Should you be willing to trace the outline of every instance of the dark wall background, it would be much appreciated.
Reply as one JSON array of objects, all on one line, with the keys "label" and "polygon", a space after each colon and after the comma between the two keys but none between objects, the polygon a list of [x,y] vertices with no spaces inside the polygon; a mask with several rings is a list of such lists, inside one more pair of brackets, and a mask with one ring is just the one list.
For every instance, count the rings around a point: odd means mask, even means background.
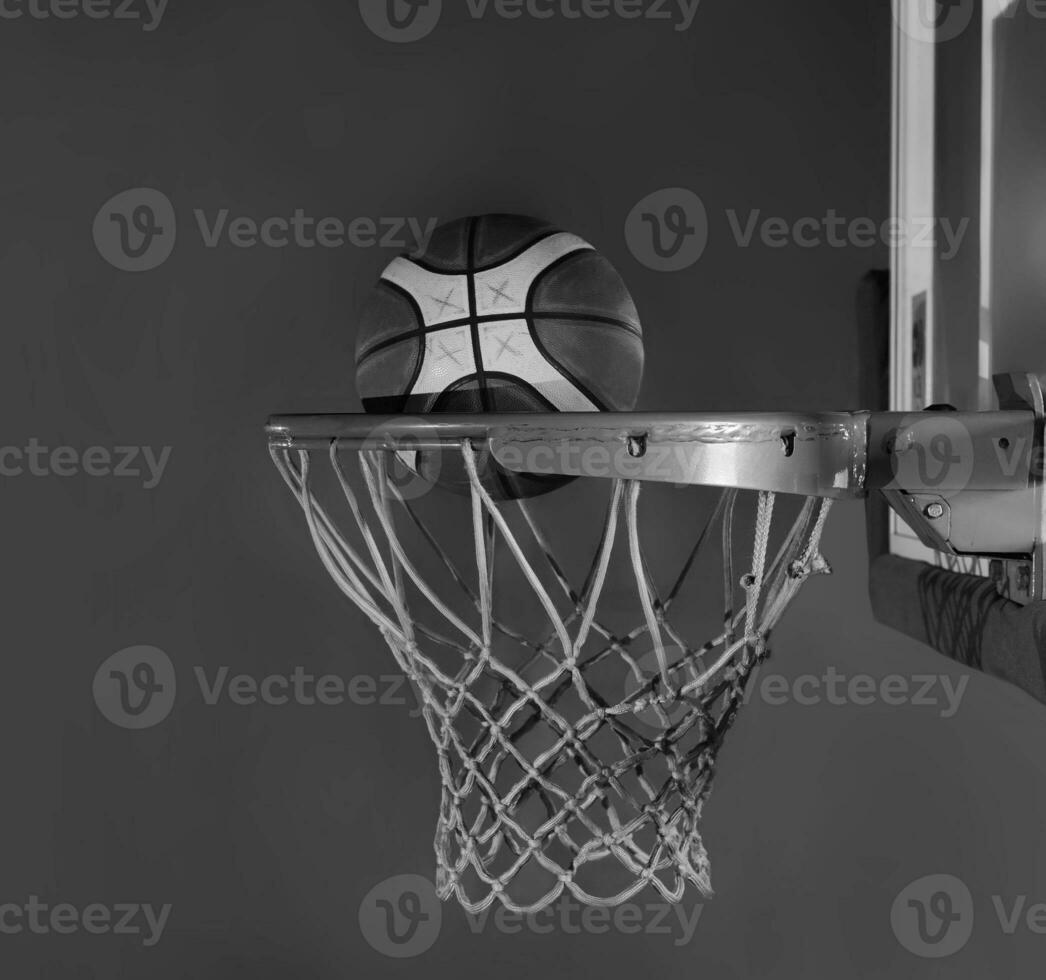
[{"label": "dark wall background", "polygon": [[[192,211],[252,216],[438,217],[505,209],[544,216],[594,242],[631,286],[647,330],[646,408],[857,408],[856,286],[865,270],[888,263],[885,247],[738,248],[723,213],[886,218],[889,194],[889,4],[703,0],[688,31],[655,20],[474,20],[456,3],[427,39],[394,45],[369,32],[353,2],[171,3],[156,31],[133,21],[30,19],[0,21],[3,350],[0,391],[5,445],[173,447],[162,482],[146,492],[137,480],[25,475],[0,482],[6,575],[6,667],[0,721],[6,767],[0,902],[172,904],[164,938],[150,949],[134,936],[0,935],[3,976],[77,978],[499,976],[918,977],[944,974],[900,946],[890,928],[890,906],[907,883],[936,872],[962,877],[974,895],[978,923],[971,943],[948,964],[948,976],[1031,977],[1044,941],[1026,929],[1007,936],[994,918],[992,899],[1046,901],[1039,815],[1046,801],[1042,707],[996,681],[973,675],[957,713],[920,705],[750,704],[731,737],[704,825],[718,889],[688,944],[674,934],[500,934],[492,924],[475,935],[455,904],[444,907],[438,942],[417,958],[390,959],[358,927],[359,904],[372,887],[397,874],[431,875],[438,778],[424,726],[404,706],[206,705],[193,668],[261,677],[304,669],[343,676],[392,674],[391,660],[370,625],[335,594],[268,459],[260,425],[272,410],[353,411],[353,312],[394,249],[203,246]],[[874,625],[868,612],[862,507],[839,508],[824,545],[837,573],[808,587],[778,634],[772,670],[782,675],[963,676],[961,669]],[[651,272],[627,250],[623,224],[639,199],[669,186],[693,189],[709,209],[710,242],[701,261],[680,273]],[[179,238],[168,261],[138,275],[112,267],[92,241],[94,215],[111,196],[138,186],[162,190],[174,206]],[[138,643],[165,651],[178,681],[167,718],[138,732],[110,722],[91,693],[95,674],[110,655]]]}]

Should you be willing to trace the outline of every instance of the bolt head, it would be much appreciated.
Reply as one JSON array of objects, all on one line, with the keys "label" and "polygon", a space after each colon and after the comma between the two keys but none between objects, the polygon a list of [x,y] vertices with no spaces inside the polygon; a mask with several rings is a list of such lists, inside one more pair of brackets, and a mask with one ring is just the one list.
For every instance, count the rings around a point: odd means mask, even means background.
[{"label": "bolt head", "polygon": [[924,512],[926,517],[932,520],[937,520],[943,517],[945,513],[945,508],[943,504],[939,503],[931,503],[925,508]]}]

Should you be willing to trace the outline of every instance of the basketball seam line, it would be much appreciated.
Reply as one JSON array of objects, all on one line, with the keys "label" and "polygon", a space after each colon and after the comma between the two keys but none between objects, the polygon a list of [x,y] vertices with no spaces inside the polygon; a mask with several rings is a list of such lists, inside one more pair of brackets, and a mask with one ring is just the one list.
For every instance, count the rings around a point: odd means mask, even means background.
[{"label": "basketball seam line", "polygon": [[[484,375],[484,382],[488,383],[492,380],[511,382],[513,386],[525,390],[537,400],[550,413],[559,411],[554,404],[531,383],[520,377],[506,372],[492,371],[486,371]],[[439,404],[439,400],[449,393],[460,391],[462,387],[477,380],[476,375],[468,375],[460,378],[449,385],[439,393],[437,400],[434,404]]]},{"label": "basketball seam line", "polygon": [[[398,334],[379,342],[357,356],[357,366],[372,356],[392,346],[413,339],[422,339],[432,333],[459,327],[525,319],[542,320],[564,320],[572,322],[580,322],[615,328],[642,340],[642,331],[627,323],[608,316],[591,314],[550,311],[529,311],[525,309],[521,312],[509,314],[487,314],[474,318],[463,318]],[[396,289],[393,283],[384,283]],[[412,302],[417,310],[417,304]]]},{"label": "basketball seam line", "polygon": [[[470,330],[477,373],[478,388],[482,407],[487,412],[491,411],[491,396],[487,386],[487,380],[483,363],[479,328],[476,289],[476,239],[478,234],[480,218],[472,217],[470,222],[467,252],[466,271],[470,319]],[[511,498],[514,494],[512,484],[500,465],[494,465],[493,470],[494,476],[504,495]]]},{"label": "basketball seam line", "polygon": [[[533,240],[528,241],[506,257],[498,259],[487,265],[473,265],[473,257],[470,244],[472,232],[470,228],[466,246],[468,253],[466,257],[466,265],[477,273],[490,271],[518,258],[528,250],[546,240],[564,232],[555,229],[545,232],[537,232]],[[445,275],[461,274],[447,269],[441,269],[426,263],[422,258],[404,253],[401,258],[418,266],[426,271],[436,274]],[[592,250],[592,246],[586,244],[588,248]],[[474,217],[469,221],[476,221]]]},{"label": "basketball seam line", "polygon": [[474,262],[476,239],[478,232],[478,219],[474,217],[469,219],[466,261],[466,277],[470,318],[469,327],[481,405],[486,413],[490,411],[490,401],[486,386],[479,330],[479,326],[476,321],[477,309]]},{"label": "basketball seam line", "polygon": [[[549,399],[530,383],[516,375],[504,372],[494,371],[487,371],[484,376],[486,381],[494,380],[511,382],[515,386],[525,390],[538,401],[549,413],[560,411]],[[461,389],[464,385],[477,380],[475,373],[460,378],[439,393],[435,405],[439,405],[439,400],[445,395]],[[392,396],[383,396],[376,398],[363,399],[364,403],[376,404],[386,400]],[[393,410],[384,408],[379,409],[381,414],[391,414]],[[405,405],[399,412],[404,413],[409,412],[409,405]],[[438,411],[434,408],[428,411]]]},{"label": "basketball seam line", "polygon": [[[400,413],[404,412],[409,399],[420,376],[424,365],[425,345],[421,343],[415,352],[412,372],[401,398],[401,404]],[[419,322],[423,322],[423,313],[420,306],[410,292],[394,283],[388,282],[385,284],[404,297],[412,307]],[[357,373],[359,368],[369,357],[371,352],[357,355],[356,362]]]},{"label": "basketball seam line", "polygon": [[532,342],[539,353],[551,367],[577,388],[600,411],[607,411],[606,405],[598,398],[565,367],[552,357],[538,336],[532,315],[534,298],[542,280],[556,268],[569,260],[577,253],[572,252],[560,257],[536,275],[529,288],[524,307],[525,311],[525,320]]}]

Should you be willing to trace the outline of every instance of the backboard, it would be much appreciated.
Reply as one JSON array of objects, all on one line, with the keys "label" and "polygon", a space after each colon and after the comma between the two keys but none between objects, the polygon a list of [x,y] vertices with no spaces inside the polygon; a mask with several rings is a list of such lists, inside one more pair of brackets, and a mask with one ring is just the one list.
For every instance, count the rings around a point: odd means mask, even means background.
[{"label": "backboard", "polygon": [[[1028,0],[971,0],[947,5],[931,0],[894,0],[894,41],[892,210],[898,229],[892,264],[890,408],[896,411],[919,410],[933,404],[949,404],[960,410],[989,410],[996,407],[991,377],[1046,366],[1046,332],[1041,328],[1046,299],[1046,201],[1041,179],[1042,160],[1046,159],[1046,126],[1036,105],[1046,77],[1042,53],[1046,39],[1046,14]],[[986,575],[985,561],[947,558],[927,550],[897,515],[891,515],[890,550],[895,555]]]},{"label": "backboard", "polygon": [[[1030,0],[893,0],[892,212],[902,233],[892,252],[890,287],[889,407],[906,412],[942,403],[964,411],[996,408],[992,376],[1046,368],[1046,334],[1042,324],[1046,304],[1046,194],[1041,175],[1046,153],[1046,125],[1037,102],[1046,82],[1046,11]],[[1040,640],[1046,623],[1046,603],[1029,601],[1026,564],[947,556],[927,548],[892,510],[887,517],[889,555],[880,554],[880,540],[872,535],[870,586],[873,609],[878,620],[937,649],[940,653],[1015,683],[1046,701],[1046,656]]]}]

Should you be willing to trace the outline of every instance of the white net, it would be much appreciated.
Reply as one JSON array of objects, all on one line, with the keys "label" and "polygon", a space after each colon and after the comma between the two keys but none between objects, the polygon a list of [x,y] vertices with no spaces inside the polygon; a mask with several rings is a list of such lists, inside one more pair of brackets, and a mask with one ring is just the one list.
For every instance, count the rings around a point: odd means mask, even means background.
[{"label": "white net", "polygon": [[[349,534],[319,501],[309,452],[273,449],[274,460],[301,505],[321,560],[341,591],[372,620],[419,693],[425,721],[436,748],[443,789],[436,836],[437,890],[443,899],[454,894],[467,910],[478,913],[496,901],[517,912],[541,911],[567,890],[581,903],[614,907],[651,885],[668,901],[679,902],[688,882],[710,895],[709,861],[699,831],[702,807],[711,787],[718,750],[741,704],[754,668],[768,655],[768,636],[807,577],[830,570],[818,547],[830,501],[808,498],[772,544],[775,495],[755,494],[750,549],[737,556],[734,541],[739,491],[724,490],[666,591],[659,593],[640,539],[640,482],[611,480],[600,540],[580,587],[575,589],[528,502],[497,503],[485,489],[470,442],[460,447],[471,486],[471,540],[465,563],[425,521],[388,475],[389,453],[366,450],[343,454],[356,459],[351,474],[336,443],[329,450],[336,491],[353,518]],[[711,638],[692,643],[669,615],[711,541],[721,550],[721,600]],[[625,568],[631,604],[608,581],[615,560]],[[512,610],[527,610],[528,627],[512,623]],[[407,538],[427,554],[408,555]],[[628,628],[616,625],[632,610]]]}]

